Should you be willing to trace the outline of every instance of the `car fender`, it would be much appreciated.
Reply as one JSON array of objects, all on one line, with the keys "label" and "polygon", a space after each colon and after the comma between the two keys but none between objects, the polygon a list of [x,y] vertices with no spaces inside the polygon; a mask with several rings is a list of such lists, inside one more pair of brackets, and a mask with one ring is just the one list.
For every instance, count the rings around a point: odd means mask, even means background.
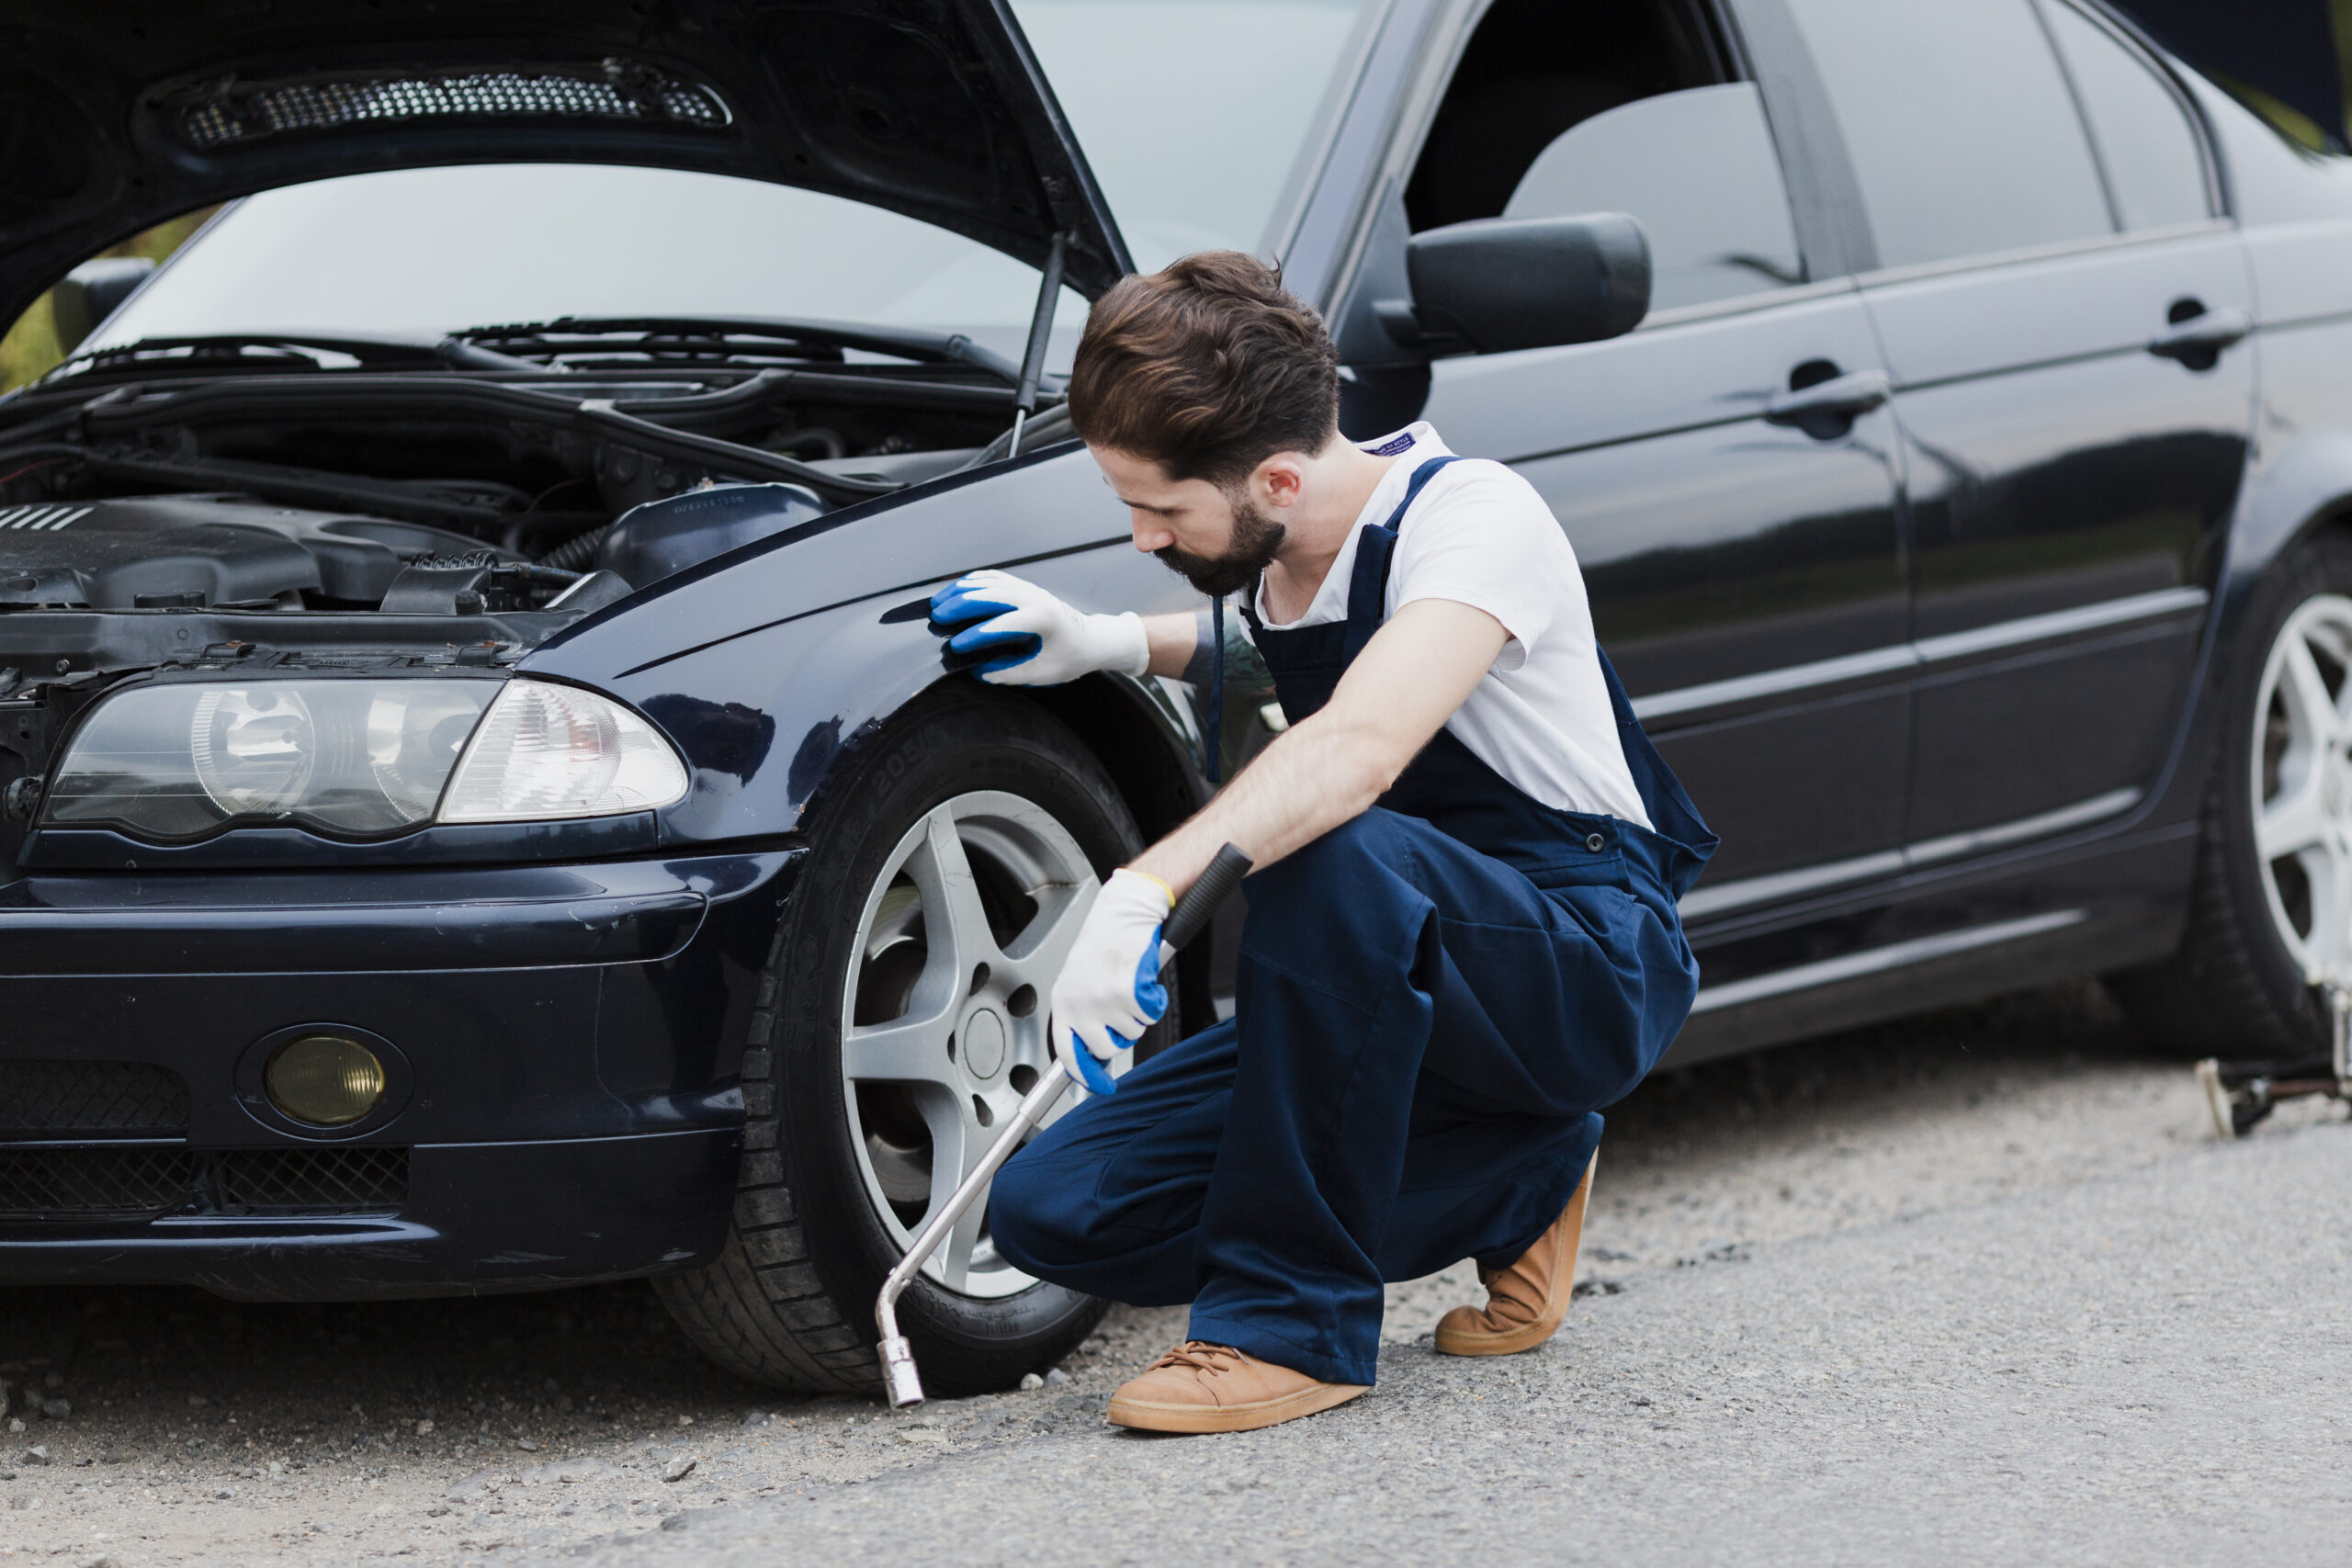
[{"label": "car fender", "polygon": [[[1199,600],[1182,581],[1134,549],[1123,511],[1080,446],[1073,443],[814,520],[683,572],[586,619],[520,662],[518,672],[589,685],[624,700],[651,718],[685,756],[692,778],[687,798],[660,814],[663,841],[681,844],[769,838],[792,831],[845,750],[917,695],[950,676],[926,617],[930,592],[960,573],[988,565],[1019,572],[1088,610],[1187,611]],[[1155,682],[1103,677],[1037,693],[1040,702],[1081,730],[1121,782],[1147,830],[1160,824],[1133,798],[1133,781],[1181,773],[1181,794],[1197,803],[1200,729],[1183,705]],[[1138,768],[1130,753],[1148,739],[1165,750]]]}]

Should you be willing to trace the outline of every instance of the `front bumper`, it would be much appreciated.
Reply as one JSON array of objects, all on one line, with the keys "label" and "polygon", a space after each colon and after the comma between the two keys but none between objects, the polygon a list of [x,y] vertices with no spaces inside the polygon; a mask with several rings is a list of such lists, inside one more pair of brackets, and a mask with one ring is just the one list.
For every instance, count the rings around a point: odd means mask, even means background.
[{"label": "front bumper", "polygon": [[[331,1299],[524,1289],[654,1272],[707,1260],[724,1237],[741,1142],[741,1052],[757,980],[798,866],[792,850],[564,866],[218,875],[38,874],[0,888],[0,1281],[181,1281],[236,1296]],[[319,1026],[359,1032],[396,1056],[399,1100],[342,1137],[289,1125],[257,1091],[257,1054],[288,1031]]]}]

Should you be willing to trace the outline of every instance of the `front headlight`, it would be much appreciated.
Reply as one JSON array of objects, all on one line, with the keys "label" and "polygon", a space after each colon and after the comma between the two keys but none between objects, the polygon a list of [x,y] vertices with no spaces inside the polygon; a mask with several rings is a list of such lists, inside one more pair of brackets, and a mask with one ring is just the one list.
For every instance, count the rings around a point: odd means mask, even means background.
[{"label": "front headlight", "polygon": [[435,820],[478,822],[606,815],[667,805],[685,795],[687,773],[671,746],[631,711],[592,693],[525,680],[289,680],[243,682],[179,682],[135,688],[104,700],[75,738],[46,792],[45,825],[113,828],[145,839],[187,841],[233,825],[295,825],[339,837],[378,839]]}]

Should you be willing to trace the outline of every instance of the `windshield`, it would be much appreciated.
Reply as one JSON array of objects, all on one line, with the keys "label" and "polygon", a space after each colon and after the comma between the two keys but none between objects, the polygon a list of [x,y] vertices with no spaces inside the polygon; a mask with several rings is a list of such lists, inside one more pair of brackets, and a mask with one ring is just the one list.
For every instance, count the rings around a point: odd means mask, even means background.
[{"label": "windshield", "polygon": [[[153,338],[270,333],[434,337],[466,327],[581,316],[784,316],[956,330],[1016,357],[1038,286],[1035,269],[967,238],[886,210],[791,187],[679,171],[597,165],[458,166],[354,175],[264,193],[236,205],[110,321],[88,349]],[[1271,249],[1283,193],[1306,156],[1357,23],[1375,0],[1017,0],[1013,7],[1100,181],[1138,268],[1152,271],[1180,254],[1208,248]],[[1065,363],[1085,303],[1066,292],[1057,315],[1058,357]]]}]

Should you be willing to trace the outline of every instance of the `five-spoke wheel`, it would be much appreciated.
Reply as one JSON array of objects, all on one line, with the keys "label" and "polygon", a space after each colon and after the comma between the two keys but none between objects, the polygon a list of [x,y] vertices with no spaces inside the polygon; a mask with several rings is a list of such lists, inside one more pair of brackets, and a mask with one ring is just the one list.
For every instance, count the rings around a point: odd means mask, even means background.
[{"label": "five-spoke wheel", "polygon": [[2329,1022],[2314,988],[2326,978],[2352,974],[2352,539],[2322,533],[2290,549],[2254,587],[2232,627],[2211,697],[2217,720],[2187,929],[2173,954],[2109,977],[2149,1038],[2185,1054],[2240,1060],[2289,1060],[2325,1048]]},{"label": "five-spoke wheel", "polygon": [[[847,978],[841,1064],[868,1196],[901,1247],[974,1167],[1042,1073],[1048,1071],[1046,998],[1100,884],[1069,830],[1035,804],[1011,794],[983,791],[961,794],[931,809],[893,848],[866,897],[859,923],[856,965]],[[981,1298],[1011,1294],[1035,1282],[1001,1258],[989,1242],[984,1203],[967,1214],[923,1271],[949,1290]]]},{"label": "five-spoke wheel", "polygon": [[2352,982],[2352,598],[2325,592],[2308,599],[2292,611],[2272,642],[2258,686],[2254,716],[2256,729],[2249,759],[2253,768],[2254,836],[2267,906],[2279,940],[2296,962],[2307,985],[2333,977]]}]

